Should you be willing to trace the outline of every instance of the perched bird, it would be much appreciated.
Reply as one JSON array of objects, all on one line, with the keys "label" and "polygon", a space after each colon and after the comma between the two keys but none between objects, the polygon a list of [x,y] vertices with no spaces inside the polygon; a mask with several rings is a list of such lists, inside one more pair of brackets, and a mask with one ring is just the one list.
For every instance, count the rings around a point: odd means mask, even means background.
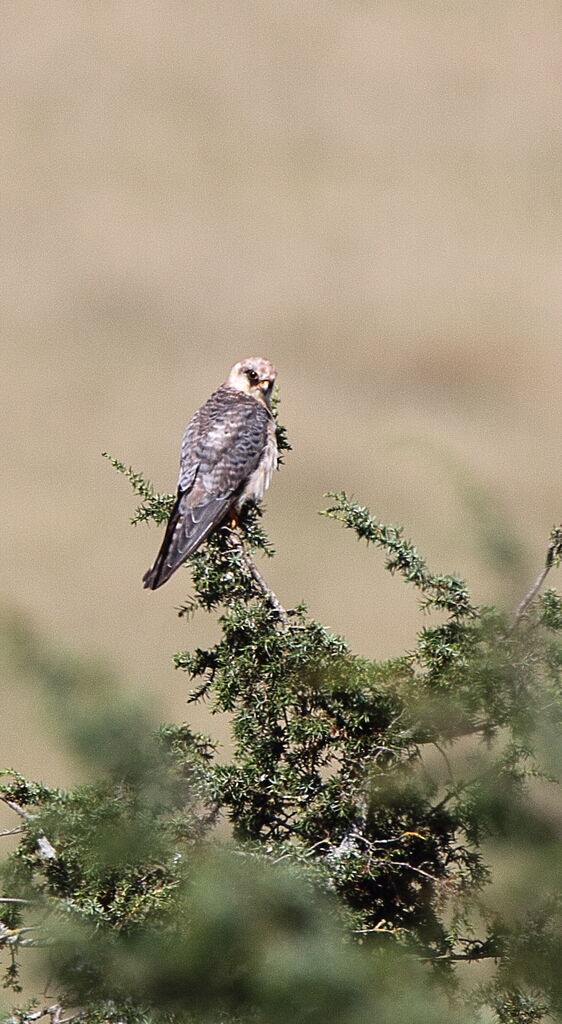
[{"label": "perched bird", "polygon": [[182,442],[177,496],[166,529],[162,545],[153,565],[142,578],[145,587],[154,590],[164,584],[181,564],[192,554],[214,530],[239,511],[246,502],[260,500],[269,484],[278,459],[274,419],[271,409],[271,399],[276,372],[271,362],[259,357],[251,357],[235,364],[226,380],[197,411],[187,425]]}]

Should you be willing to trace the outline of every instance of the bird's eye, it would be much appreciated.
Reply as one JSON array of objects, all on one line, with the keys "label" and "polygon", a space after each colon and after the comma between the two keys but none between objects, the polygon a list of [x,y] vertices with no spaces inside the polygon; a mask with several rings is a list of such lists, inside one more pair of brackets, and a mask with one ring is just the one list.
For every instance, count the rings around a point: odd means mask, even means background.
[{"label": "bird's eye", "polygon": [[258,374],[253,370],[249,369],[245,371],[249,381],[251,385],[255,385],[258,382],[259,378]]}]

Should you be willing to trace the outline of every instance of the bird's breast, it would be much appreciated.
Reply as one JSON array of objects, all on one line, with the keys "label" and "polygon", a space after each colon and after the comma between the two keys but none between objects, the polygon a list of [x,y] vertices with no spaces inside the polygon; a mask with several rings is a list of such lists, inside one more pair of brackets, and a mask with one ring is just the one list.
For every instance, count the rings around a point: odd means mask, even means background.
[{"label": "bird's breast", "polygon": [[258,465],[254,471],[249,475],[237,503],[239,508],[248,501],[260,501],[269,486],[273,472],[277,466],[278,452],[275,434],[275,427],[272,422],[268,427],[268,438]]}]

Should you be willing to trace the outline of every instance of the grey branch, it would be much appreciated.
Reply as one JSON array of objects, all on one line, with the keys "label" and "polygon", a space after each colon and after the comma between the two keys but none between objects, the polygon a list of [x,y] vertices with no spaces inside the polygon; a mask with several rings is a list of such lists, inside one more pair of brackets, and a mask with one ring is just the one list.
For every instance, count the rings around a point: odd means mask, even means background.
[{"label": "grey branch", "polygon": [[547,550],[544,568],[541,571],[526,595],[522,600],[516,610],[513,623],[511,629],[513,631],[524,616],[527,609],[539,592],[548,574],[553,566],[559,563],[562,556],[562,526],[552,528],[550,540]]},{"label": "grey branch", "polygon": [[0,799],[11,809],[26,821],[32,820],[33,816],[20,805],[3,794],[0,794]]},{"label": "grey branch", "polygon": [[[42,860],[53,860],[57,859],[57,852],[46,836],[43,835],[37,838],[37,844],[40,856]],[[32,822],[35,816],[29,812],[17,802],[12,800],[4,794],[0,794],[0,799],[11,809],[27,822]]]},{"label": "grey branch", "polygon": [[73,1014],[67,1017],[62,1016],[63,1010],[61,1005],[57,1003],[51,1006],[43,1008],[39,1010],[7,1018],[5,1024],[26,1024],[38,1021],[44,1017],[49,1017],[51,1024],[66,1024],[79,1018],[84,1015],[80,1013]]},{"label": "grey branch", "polygon": [[230,535],[231,544],[239,550],[241,558],[249,574],[257,585],[259,589],[266,601],[279,618],[283,623],[288,623],[289,619],[288,613],[282,605],[274,592],[269,586],[261,574],[254,561],[244,548],[242,541],[236,532],[232,531]]}]

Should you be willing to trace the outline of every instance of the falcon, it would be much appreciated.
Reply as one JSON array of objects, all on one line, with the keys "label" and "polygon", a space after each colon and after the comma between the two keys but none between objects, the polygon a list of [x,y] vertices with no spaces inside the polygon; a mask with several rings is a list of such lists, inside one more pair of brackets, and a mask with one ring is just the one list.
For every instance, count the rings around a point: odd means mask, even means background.
[{"label": "falcon", "polygon": [[143,577],[144,587],[154,590],[164,584],[182,563],[199,548],[212,532],[238,513],[246,502],[260,500],[269,484],[278,460],[274,418],[271,409],[271,397],[277,372],[271,362],[260,357],[251,357],[235,364],[226,380],[197,411],[187,425],[182,441],[177,495],[166,529],[162,545],[154,563]]}]

